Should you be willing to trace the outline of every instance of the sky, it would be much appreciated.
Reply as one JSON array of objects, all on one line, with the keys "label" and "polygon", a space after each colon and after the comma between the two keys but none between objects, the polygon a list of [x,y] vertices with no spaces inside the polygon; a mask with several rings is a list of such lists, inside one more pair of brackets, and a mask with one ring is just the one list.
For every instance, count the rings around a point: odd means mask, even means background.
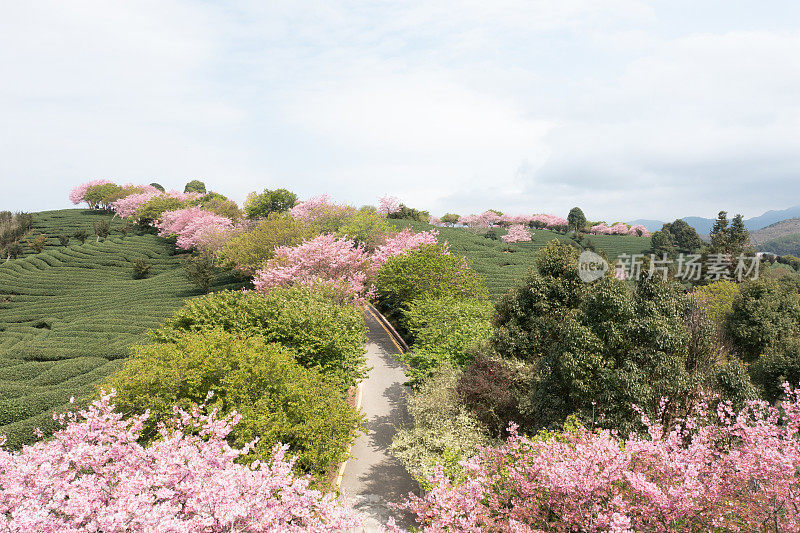
[{"label": "sky", "polygon": [[384,194],[433,213],[478,213],[490,208],[512,213],[565,213],[577,204],[591,220],[671,219],[691,215],[713,217],[722,209],[748,216],[800,204],[800,3],[795,0],[551,0],[316,2],[292,1],[46,1],[0,2],[0,209],[35,211],[71,207],[66,195],[75,184],[98,178],[179,188],[193,178],[240,202],[251,191],[285,186],[304,198],[325,193],[342,203],[375,205]]}]

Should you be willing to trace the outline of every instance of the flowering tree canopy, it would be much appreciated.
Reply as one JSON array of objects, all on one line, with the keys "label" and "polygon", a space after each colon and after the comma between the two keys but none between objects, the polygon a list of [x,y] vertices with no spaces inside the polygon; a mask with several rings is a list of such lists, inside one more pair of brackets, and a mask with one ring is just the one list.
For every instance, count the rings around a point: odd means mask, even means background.
[{"label": "flowering tree canopy", "polygon": [[405,507],[416,513],[420,522],[432,531],[616,531],[762,531],[767,524],[770,531],[800,531],[800,480],[796,474],[800,466],[800,389],[791,390],[785,385],[788,398],[776,408],[763,401],[752,402],[738,414],[722,403],[714,414],[704,411],[669,430],[642,417],[649,431],[648,437],[631,436],[622,444],[612,432],[573,427],[562,433],[544,435],[533,439],[519,436],[512,424],[508,441],[499,447],[483,449],[476,457],[463,463],[465,478],[454,482],[439,472],[430,480],[434,488],[422,498],[411,495]]},{"label": "flowering tree canopy", "polygon": [[230,219],[205,210],[199,207],[164,212],[157,224],[160,236],[165,237],[173,235],[177,236],[176,244],[179,248],[187,250],[193,248],[200,247],[203,243],[217,238],[220,233],[233,228],[233,223]]},{"label": "flowering tree canopy", "polygon": [[225,439],[239,420],[238,414],[217,420],[215,411],[203,415],[203,406],[196,406],[190,413],[176,409],[172,426],[160,428],[161,439],[146,448],[136,442],[147,413],[125,420],[113,409],[113,393],[103,395],[87,410],[60,416],[66,427],[52,437],[14,453],[0,448],[0,522],[5,530],[15,532],[46,531],[309,531],[327,532],[341,531],[360,525],[361,519],[347,507],[337,504],[333,496],[310,489],[308,478],[295,476],[292,471],[293,459],[285,459],[286,447],[276,446],[270,463],[237,464],[233,461],[248,452],[248,447],[238,450],[230,447]]},{"label": "flowering tree canopy", "polygon": [[541,227],[556,229],[566,228],[569,225],[566,219],[553,214],[538,214],[531,217],[531,222]]},{"label": "flowering tree canopy", "polygon": [[379,198],[380,205],[378,211],[384,215],[388,215],[396,212],[400,210],[400,206],[401,204],[398,198],[390,196],[386,196]]},{"label": "flowering tree canopy", "polygon": [[509,243],[521,242],[526,241],[531,241],[532,239],[530,232],[526,226],[520,225],[513,225],[509,227],[507,234],[502,236],[501,238],[504,242]]},{"label": "flowering tree canopy", "polygon": [[328,234],[323,234],[294,247],[279,247],[275,249],[274,256],[255,274],[254,283],[256,290],[266,294],[272,287],[289,286],[294,284],[311,285],[321,282],[332,283],[340,286],[348,295],[362,297],[367,289],[367,271],[369,256],[363,246],[348,238],[341,238]]},{"label": "flowering tree canopy", "polygon": [[384,244],[378,247],[373,254],[371,258],[373,270],[376,270],[392,257],[406,254],[411,250],[415,249],[425,244],[437,244],[438,230],[432,230],[428,232],[415,232],[408,228],[386,238]]},{"label": "flowering tree canopy", "polygon": [[74,204],[77,205],[84,201],[87,190],[91,187],[98,185],[108,184],[113,183],[109,180],[105,179],[97,179],[79,185],[73,188],[70,193],[69,196],[70,201]]}]

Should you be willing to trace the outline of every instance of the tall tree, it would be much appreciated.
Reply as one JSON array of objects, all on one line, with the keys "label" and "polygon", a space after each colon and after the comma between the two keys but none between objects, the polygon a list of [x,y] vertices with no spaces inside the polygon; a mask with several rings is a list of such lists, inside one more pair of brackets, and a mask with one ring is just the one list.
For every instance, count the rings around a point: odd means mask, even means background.
[{"label": "tall tree", "polygon": [[578,207],[573,207],[568,214],[567,221],[570,228],[574,229],[575,233],[576,234],[584,228],[586,224],[586,218],[582,210]]}]

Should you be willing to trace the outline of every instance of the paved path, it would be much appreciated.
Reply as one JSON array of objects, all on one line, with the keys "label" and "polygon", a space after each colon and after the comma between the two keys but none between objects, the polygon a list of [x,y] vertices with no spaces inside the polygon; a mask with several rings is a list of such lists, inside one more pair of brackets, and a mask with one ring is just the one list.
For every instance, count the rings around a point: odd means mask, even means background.
[{"label": "paved path", "polygon": [[362,411],[367,418],[367,434],[359,437],[354,444],[351,451],[352,456],[345,468],[341,486],[342,493],[354,503],[355,508],[369,517],[365,532],[380,531],[390,516],[394,516],[398,526],[404,529],[416,524],[408,515],[391,508],[388,504],[403,501],[408,492],[418,493],[418,486],[398,460],[391,456],[388,449],[399,426],[407,425],[408,419],[405,407],[408,390],[403,384],[406,380],[402,365],[395,359],[398,349],[380,323],[367,311],[365,315],[368,328],[367,363],[372,368],[367,378],[362,384]]}]

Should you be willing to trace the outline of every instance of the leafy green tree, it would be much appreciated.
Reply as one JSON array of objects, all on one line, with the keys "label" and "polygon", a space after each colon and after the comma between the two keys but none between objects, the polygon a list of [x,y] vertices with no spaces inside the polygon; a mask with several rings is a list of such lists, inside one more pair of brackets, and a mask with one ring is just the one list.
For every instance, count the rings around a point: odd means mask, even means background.
[{"label": "leafy green tree", "polygon": [[186,184],[184,189],[184,193],[197,192],[203,194],[207,193],[205,184],[201,181],[197,180],[192,180]]},{"label": "leafy green tree", "polygon": [[156,182],[150,184],[150,186],[151,186],[162,192],[165,192],[165,188],[161,185],[158,183],[154,183]]},{"label": "leafy green tree", "polygon": [[348,237],[364,245],[370,252],[383,243],[388,235],[394,232],[394,228],[386,222],[386,218],[379,213],[373,206],[364,206],[351,215],[345,218],[335,233],[341,237]]},{"label": "leafy green tree", "polygon": [[460,215],[452,213],[448,213],[444,215],[441,218],[442,223],[446,224],[451,226],[457,223],[460,218]]},{"label": "leafy green tree", "polygon": [[689,254],[694,254],[700,251],[703,246],[703,242],[700,238],[695,229],[682,219],[677,219],[673,222],[664,224],[661,230],[654,232],[651,238],[652,245],[651,252],[660,257],[666,253],[668,257],[675,258],[678,253]]},{"label": "leafy green tree", "polygon": [[137,208],[136,213],[136,217],[140,224],[148,224],[159,219],[164,212],[182,209],[188,204],[176,198],[165,196],[157,196],[152,198]]},{"label": "leafy green tree", "polygon": [[393,219],[402,219],[418,221],[427,223],[430,219],[430,215],[428,211],[423,211],[411,208],[403,204],[400,204],[400,208],[396,211],[388,214],[388,218]]},{"label": "leafy green tree", "polygon": [[89,235],[87,230],[85,229],[79,229],[79,230],[74,231],[73,236],[83,244],[84,244]]},{"label": "leafy green tree", "polygon": [[710,234],[711,240],[711,244],[708,249],[709,253],[723,253],[737,256],[742,253],[751,252],[750,248],[750,238],[749,233],[744,224],[742,216],[738,213],[730,223],[727,218],[727,212],[721,211],[718,215]]},{"label": "leafy green tree", "polygon": [[200,255],[188,258],[185,268],[188,280],[195,285],[204,293],[208,293],[212,284],[214,283],[218,270],[213,257],[206,254]]},{"label": "leafy green tree", "polygon": [[657,278],[641,280],[632,291],[624,282],[607,276],[590,284],[579,281],[577,264],[578,250],[554,240],[539,252],[535,268],[524,284],[508,293],[497,306],[493,344],[496,352],[508,361],[520,361],[526,366],[527,384],[519,401],[519,418],[526,431],[558,427],[572,414],[584,423],[617,429],[623,433],[640,429],[639,416],[630,406],[637,405],[652,417],[657,417],[661,397],[671,398],[663,415],[665,423],[684,414],[701,394],[713,390],[716,366],[723,356],[714,341],[713,327],[678,285]]},{"label": "leafy green tree", "polygon": [[136,346],[121,371],[108,378],[101,386],[106,389],[114,388],[118,391],[114,401],[121,413],[150,413],[141,432],[145,442],[157,438],[157,426],[172,419],[174,404],[188,410],[193,403],[202,403],[211,391],[210,407],[219,409],[222,417],[235,411],[243,418],[229,437],[230,444],[238,448],[258,438],[257,446],[244,460],[248,462],[257,459],[269,461],[271,448],[279,442],[289,444],[291,453],[298,457],[297,471],[315,476],[319,483],[325,480],[330,470],[346,458],[348,445],[352,442],[362,418],[338,392],[335,385],[317,370],[304,368],[297,364],[295,351],[278,343],[268,343],[261,337],[240,337],[217,329],[182,335],[172,343]]},{"label": "leafy green tree", "polygon": [[235,269],[246,275],[251,276],[267,261],[273,257],[275,248],[282,246],[295,246],[314,236],[314,231],[312,227],[303,221],[285,214],[272,213],[265,218],[259,221],[254,229],[241,234],[233,236],[217,254],[223,268]]},{"label": "leafy green tree", "polygon": [[800,305],[796,288],[790,282],[768,279],[749,280],[741,284],[739,293],[734,299],[725,326],[726,331],[733,343],[736,352],[745,362],[752,362],[771,347],[779,345],[788,339],[800,335]]},{"label": "leafy green tree", "polygon": [[259,336],[270,342],[277,342],[292,349],[301,365],[307,368],[316,368],[341,386],[341,395],[345,395],[349,389],[365,376],[365,360],[366,328],[362,310],[354,304],[345,300],[331,287],[297,287],[277,288],[264,295],[252,292],[224,291],[192,299],[160,328],[153,333],[155,339],[162,342],[174,341],[184,333],[219,328],[245,338]]},{"label": "leafy green tree", "polygon": [[298,198],[296,194],[284,188],[274,189],[276,190],[265,189],[261,194],[254,192],[250,193],[247,198],[244,205],[244,211],[248,219],[267,217],[270,213],[280,213],[290,210],[297,202]]},{"label": "leafy green tree", "polygon": [[587,221],[585,216],[582,210],[578,207],[573,207],[570,211],[567,218],[568,223],[569,227],[573,229],[576,234],[582,230],[586,225]]},{"label": "leafy green tree", "polygon": [[95,223],[94,227],[98,243],[102,237],[102,239],[106,239],[109,235],[111,231],[111,227],[109,221],[105,219],[103,219]]},{"label": "leafy green tree", "polygon": [[91,206],[97,206],[105,210],[110,210],[112,203],[126,195],[127,191],[122,187],[113,183],[104,183],[106,184],[95,185],[88,188],[84,196],[84,200]]},{"label": "leafy green tree", "polygon": [[404,305],[420,297],[436,298],[450,296],[460,298],[477,298],[482,299],[487,297],[487,291],[481,277],[472,269],[466,258],[448,252],[443,245],[424,245],[407,254],[390,258],[378,271],[376,283],[377,295],[382,304],[389,309],[399,309]]},{"label": "leafy green tree", "polygon": [[47,236],[43,234],[36,235],[36,237],[29,241],[29,245],[36,253],[40,253],[45,248],[47,241]]}]

